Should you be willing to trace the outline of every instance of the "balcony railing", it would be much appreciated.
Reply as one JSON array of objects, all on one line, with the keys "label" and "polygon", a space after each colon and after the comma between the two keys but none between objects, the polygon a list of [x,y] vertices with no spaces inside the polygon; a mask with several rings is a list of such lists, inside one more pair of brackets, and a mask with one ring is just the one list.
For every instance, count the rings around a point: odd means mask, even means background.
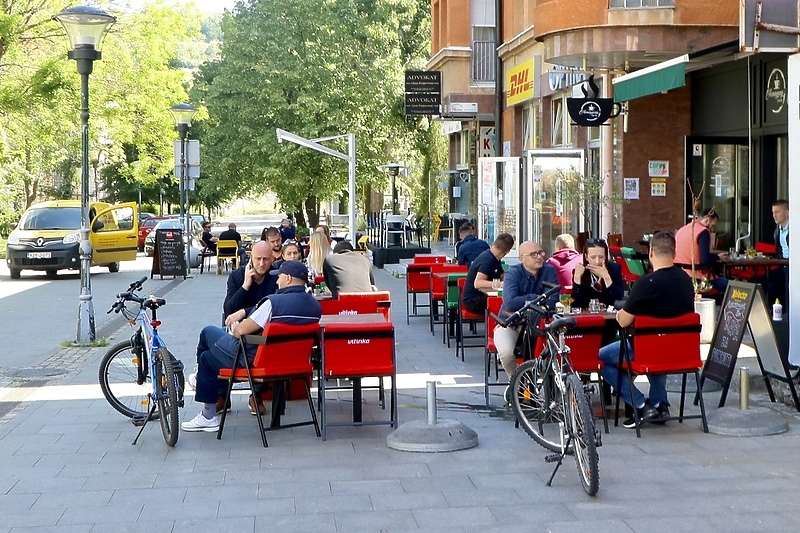
[{"label": "balcony railing", "polygon": [[495,78],[496,44],[494,41],[474,41],[472,44],[472,55],[471,59],[472,67],[472,82],[494,82]]}]

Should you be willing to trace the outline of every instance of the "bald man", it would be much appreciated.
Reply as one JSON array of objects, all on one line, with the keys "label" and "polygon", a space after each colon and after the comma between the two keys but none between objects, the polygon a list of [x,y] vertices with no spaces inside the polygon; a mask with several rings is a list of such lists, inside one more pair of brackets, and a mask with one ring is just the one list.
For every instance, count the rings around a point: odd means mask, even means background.
[{"label": "bald man", "polygon": [[224,316],[227,317],[240,310],[245,310],[247,316],[265,296],[276,293],[277,288],[277,279],[273,276],[268,276],[273,262],[273,252],[270,243],[266,241],[259,241],[254,244],[249,263],[231,272],[227,281],[227,291],[223,305]]},{"label": "bald man", "polygon": [[[519,256],[521,263],[513,266],[507,271],[504,278],[502,316],[507,317],[522,308],[526,301],[533,300],[547,290],[543,283],[558,285],[558,277],[556,269],[551,265],[545,263],[546,254],[540,244],[530,241],[526,241],[519,245]],[[517,366],[517,362],[514,351],[521,328],[505,328],[498,325],[494,331],[494,339],[498,352],[498,358],[505,371],[510,378]],[[554,294],[547,303],[549,309],[554,310],[558,294]]]}]

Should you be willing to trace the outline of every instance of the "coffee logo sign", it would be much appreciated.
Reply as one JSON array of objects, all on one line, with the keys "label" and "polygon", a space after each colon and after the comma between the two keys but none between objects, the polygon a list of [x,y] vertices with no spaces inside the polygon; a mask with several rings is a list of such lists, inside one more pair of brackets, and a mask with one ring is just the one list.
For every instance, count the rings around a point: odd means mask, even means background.
[{"label": "coffee logo sign", "polygon": [[767,87],[765,93],[765,99],[769,108],[772,113],[780,113],[785,105],[787,93],[786,91],[787,87],[784,73],[779,68],[775,68],[771,72],[768,78]]},{"label": "coffee logo sign", "polygon": [[[567,105],[570,116],[577,125],[586,127],[603,125],[610,118],[618,116],[621,110],[620,104],[615,102],[610,98],[598,98],[599,88],[593,80],[593,74],[588,79],[581,87],[585,98],[567,98]],[[591,92],[591,97],[585,86],[588,85]]]}]

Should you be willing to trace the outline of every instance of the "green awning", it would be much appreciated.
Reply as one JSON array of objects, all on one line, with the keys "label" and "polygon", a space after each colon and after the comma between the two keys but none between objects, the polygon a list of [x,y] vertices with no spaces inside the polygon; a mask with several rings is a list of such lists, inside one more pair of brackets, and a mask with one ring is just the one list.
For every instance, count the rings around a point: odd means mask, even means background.
[{"label": "green awning", "polygon": [[689,54],[681,56],[613,79],[614,93],[614,101],[623,102],[685,86],[686,72],[686,64],[689,60]]}]

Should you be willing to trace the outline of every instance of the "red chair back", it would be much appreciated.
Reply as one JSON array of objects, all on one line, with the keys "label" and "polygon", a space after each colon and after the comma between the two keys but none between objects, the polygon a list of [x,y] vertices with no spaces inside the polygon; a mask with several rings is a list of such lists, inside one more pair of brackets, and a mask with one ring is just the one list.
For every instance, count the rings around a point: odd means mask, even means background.
[{"label": "red chair back", "polygon": [[254,361],[252,373],[254,377],[292,375],[312,372],[311,354],[313,348],[318,341],[320,328],[319,324],[301,325],[292,325],[280,323],[268,323],[264,329],[262,335],[267,338],[267,344],[258,347]]},{"label": "red chair back", "polygon": [[622,274],[624,281],[630,284],[636,281],[640,277],[632,272],[631,271],[621,252],[621,247],[613,246],[609,246],[609,254],[616,264],[617,263],[621,268]]},{"label": "red chair back", "polygon": [[477,314],[469,311],[462,306],[461,303],[463,295],[463,291],[466,283],[466,278],[459,278],[457,281],[458,291],[458,295],[459,307],[461,315],[464,320],[485,320],[485,314]]},{"label": "red chair back", "polygon": [[394,327],[390,322],[373,322],[371,323],[332,323],[325,326],[322,336],[322,373],[326,378],[339,377],[365,377],[391,375],[395,372]]},{"label": "red chair back", "polygon": [[391,319],[391,293],[388,291],[371,291],[369,292],[339,292],[338,297],[338,301],[348,302],[362,300],[360,301],[375,301],[379,312],[381,312],[385,317],[388,323]]},{"label": "red chair back", "polygon": [[775,255],[777,250],[776,245],[764,242],[757,242],[754,248],[756,252],[760,252],[766,255]]},{"label": "red chair back", "polygon": [[343,300],[319,300],[321,306],[323,315],[337,315],[360,314],[380,313],[377,300],[361,299],[357,299]]},{"label": "red chair back", "polygon": [[414,255],[413,262],[415,264],[443,264],[447,262],[447,257],[442,255],[420,254]]},{"label": "red chair back", "polygon": [[323,275],[318,274],[316,275],[315,275],[313,283],[318,286],[320,284],[326,281]]},{"label": "red chair back", "polygon": [[629,365],[634,372],[641,373],[675,372],[688,369],[695,370],[703,366],[700,354],[700,316],[696,313],[688,313],[677,317],[664,319],[641,316],[636,317],[634,321],[634,342],[635,358]]},{"label": "red chair back", "polygon": [[431,291],[434,299],[444,300],[446,296],[445,291],[446,293],[447,280],[434,275],[438,273],[451,273],[468,272],[468,267],[465,265],[441,264],[432,264],[430,272],[431,278]]},{"label": "red chair back", "polygon": [[406,275],[406,288],[408,293],[428,293],[430,290],[431,279],[430,272],[430,265],[436,263],[412,263],[407,266]]},{"label": "red chair back", "polygon": [[487,310],[486,319],[487,323],[486,330],[486,342],[487,350],[491,352],[496,352],[497,350],[494,343],[493,334],[494,330],[498,323],[492,316],[492,312],[495,315],[500,316],[502,305],[502,297],[498,296],[489,296],[487,300]]},{"label": "red chair back", "polygon": [[602,315],[575,315],[577,326],[568,331],[565,337],[566,344],[570,349],[569,359],[573,369],[578,372],[586,373],[600,371],[603,365],[598,356],[602,343],[606,320]]}]

